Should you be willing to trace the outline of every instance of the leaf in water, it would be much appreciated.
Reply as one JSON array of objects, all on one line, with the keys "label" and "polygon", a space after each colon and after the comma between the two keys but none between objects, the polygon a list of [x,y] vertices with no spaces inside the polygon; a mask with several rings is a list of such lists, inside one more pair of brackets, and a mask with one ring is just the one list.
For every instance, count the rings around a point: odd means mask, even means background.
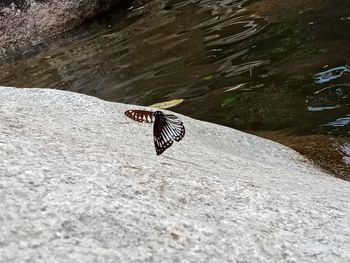
[{"label": "leaf in water", "polygon": [[234,104],[237,98],[237,95],[228,95],[230,96],[226,96],[221,104],[222,109],[223,108],[227,108],[225,109],[231,108]]},{"label": "leaf in water", "polygon": [[220,74],[216,73],[214,74],[212,74],[202,77],[202,80],[207,80],[205,81],[211,80],[215,78],[220,77]]},{"label": "leaf in water", "polygon": [[182,99],[176,99],[168,101],[167,101],[153,104],[149,106],[152,107],[156,108],[165,109],[170,108],[176,106],[180,104],[185,100]]},{"label": "leaf in water", "polygon": [[202,78],[204,80],[210,80],[214,78],[214,75],[209,75]]}]

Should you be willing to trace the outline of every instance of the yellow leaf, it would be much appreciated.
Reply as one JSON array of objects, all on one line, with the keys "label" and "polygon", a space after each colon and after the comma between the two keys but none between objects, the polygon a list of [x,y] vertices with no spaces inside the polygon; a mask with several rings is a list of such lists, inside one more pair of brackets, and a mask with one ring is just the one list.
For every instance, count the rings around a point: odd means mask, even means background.
[{"label": "yellow leaf", "polygon": [[170,108],[176,106],[180,104],[185,100],[182,99],[176,99],[168,101],[167,101],[153,104],[149,106],[152,107],[156,108],[165,109]]}]

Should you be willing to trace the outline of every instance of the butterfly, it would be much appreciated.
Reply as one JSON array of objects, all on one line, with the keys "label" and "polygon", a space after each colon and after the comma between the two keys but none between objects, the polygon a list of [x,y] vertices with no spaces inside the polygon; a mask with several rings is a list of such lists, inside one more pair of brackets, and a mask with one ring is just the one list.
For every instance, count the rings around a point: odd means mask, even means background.
[{"label": "butterfly", "polygon": [[185,133],[185,128],[183,124],[175,115],[169,114],[165,114],[161,111],[156,111],[154,112],[142,110],[129,110],[125,112],[126,116],[138,122],[147,123],[154,123],[153,127],[154,143],[157,155],[161,154],[168,148],[172,145],[174,140],[178,142],[184,137]]}]

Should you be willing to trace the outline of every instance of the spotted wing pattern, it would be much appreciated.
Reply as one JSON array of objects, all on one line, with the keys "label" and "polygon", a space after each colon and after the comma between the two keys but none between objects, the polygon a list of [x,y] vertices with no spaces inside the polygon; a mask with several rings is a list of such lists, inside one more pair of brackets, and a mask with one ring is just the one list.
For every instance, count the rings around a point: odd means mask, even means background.
[{"label": "spotted wing pattern", "polygon": [[157,155],[161,154],[168,148],[172,145],[174,140],[178,142],[184,137],[185,133],[185,128],[183,124],[176,116],[169,114],[165,114],[160,111],[156,111],[154,114],[155,118],[154,125],[154,139],[155,147]]},{"label": "spotted wing pattern", "polygon": [[152,123],[153,121],[153,112],[149,111],[141,110],[129,110],[125,112],[125,115],[130,118],[136,121],[144,123]]}]

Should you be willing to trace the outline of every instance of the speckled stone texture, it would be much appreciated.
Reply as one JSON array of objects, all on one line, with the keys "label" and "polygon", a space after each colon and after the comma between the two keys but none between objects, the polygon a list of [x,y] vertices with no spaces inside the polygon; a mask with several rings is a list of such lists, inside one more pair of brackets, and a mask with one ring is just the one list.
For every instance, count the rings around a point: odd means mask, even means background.
[{"label": "speckled stone texture", "polygon": [[0,61],[5,59],[10,55],[23,53],[24,49],[40,43],[46,38],[73,28],[78,26],[86,20],[91,18],[117,4],[123,1],[125,2],[130,0],[5,0],[0,2]]},{"label": "speckled stone texture", "polygon": [[329,176],[311,165],[295,152],[276,143],[224,127],[196,120],[179,115],[186,127],[186,135],[181,142],[176,143],[161,156],[157,156],[154,149],[151,124],[138,123],[124,117],[124,110],[141,107],[107,102],[88,96],[56,90],[0,88],[0,262],[309,262],[350,262],[350,183]]}]

